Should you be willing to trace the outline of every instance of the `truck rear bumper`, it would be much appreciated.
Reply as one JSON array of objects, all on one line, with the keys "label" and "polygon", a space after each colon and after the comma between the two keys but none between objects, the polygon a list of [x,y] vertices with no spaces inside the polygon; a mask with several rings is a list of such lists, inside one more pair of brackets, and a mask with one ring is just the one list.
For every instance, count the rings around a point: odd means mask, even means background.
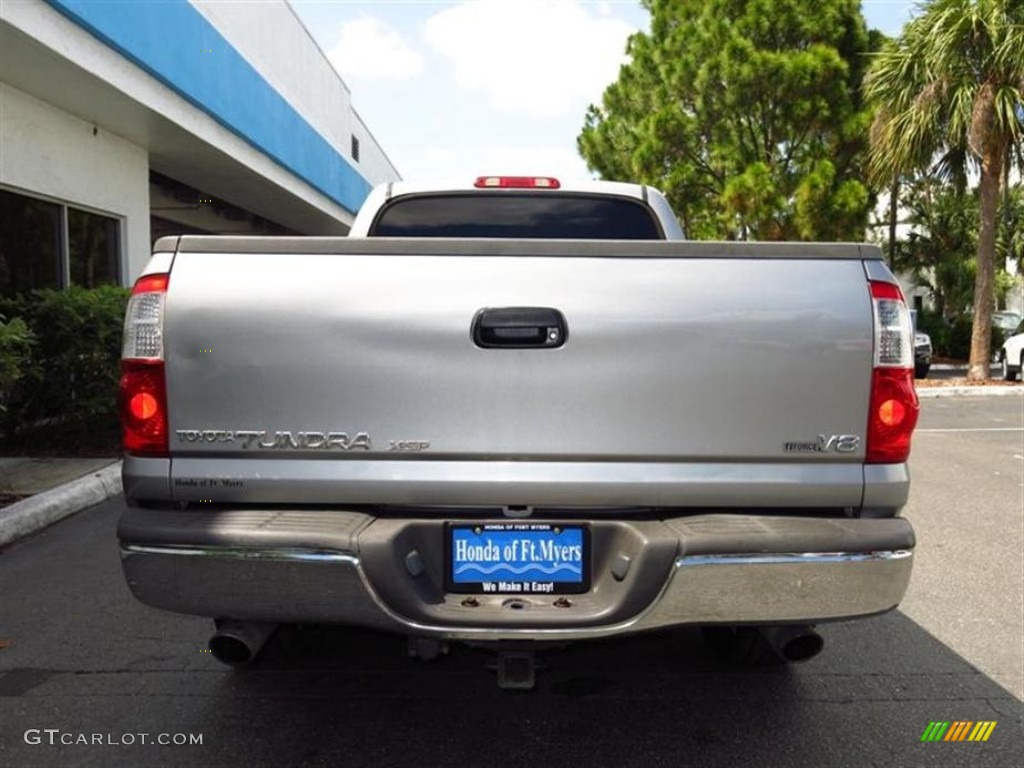
[{"label": "truck rear bumper", "polygon": [[119,526],[123,569],[133,594],[147,605],[187,614],[265,622],[342,623],[413,635],[462,640],[567,640],[602,637],[680,625],[812,623],[878,614],[896,607],[904,595],[911,571],[914,534],[904,519],[858,520],[728,514],[707,514],[663,520],[587,520],[593,539],[592,589],[567,601],[541,595],[457,595],[444,592],[443,520],[374,518],[360,513],[331,510],[238,510],[185,512],[127,509]]}]

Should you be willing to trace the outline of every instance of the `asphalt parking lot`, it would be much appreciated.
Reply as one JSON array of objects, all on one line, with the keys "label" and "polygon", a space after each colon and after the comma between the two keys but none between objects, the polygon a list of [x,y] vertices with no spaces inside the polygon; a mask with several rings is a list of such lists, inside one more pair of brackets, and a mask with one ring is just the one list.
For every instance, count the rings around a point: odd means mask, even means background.
[{"label": "asphalt parking lot", "polygon": [[[241,672],[224,668],[205,651],[210,622],[153,611],[135,602],[122,581],[114,535],[121,499],[99,505],[10,547],[0,557],[0,766],[328,766],[704,766],[757,764],[769,766],[1018,766],[1024,745],[1024,397],[927,399],[914,446],[912,500],[906,511],[919,533],[915,572],[902,608],[877,619],[823,627],[825,653],[797,668],[748,671],[729,667],[710,654],[695,631],[578,645],[548,655],[536,692],[502,693],[485,667],[487,654],[457,645],[449,655],[429,664],[407,658],[402,639],[329,627],[283,631],[271,642],[259,667]],[[997,721],[986,743],[921,743],[928,722],[939,720]],[[193,737],[201,734],[202,745],[142,744],[140,734]],[[115,744],[80,744],[96,735]]]}]

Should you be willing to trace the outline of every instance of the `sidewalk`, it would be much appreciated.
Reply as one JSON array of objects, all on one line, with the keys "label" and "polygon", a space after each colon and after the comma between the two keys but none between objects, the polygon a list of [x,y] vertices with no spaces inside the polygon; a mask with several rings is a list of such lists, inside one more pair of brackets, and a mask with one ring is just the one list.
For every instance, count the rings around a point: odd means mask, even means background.
[{"label": "sidewalk", "polygon": [[932,365],[928,378],[914,380],[919,399],[967,396],[1024,396],[1024,382],[1017,381],[1011,382],[1003,381],[1000,374],[1000,366],[994,363],[991,367],[991,378],[987,383],[979,384],[967,381],[968,366],[964,364],[937,363]]},{"label": "sidewalk", "polygon": [[118,458],[48,458],[0,457],[0,504],[8,504],[0,508],[0,547],[109,498],[121,492],[121,466]]},{"label": "sidewalk", "polygon": [[917,386],[918,399],[925,399],[951,397],[984,396],[990,397],[1005,396],[1024,396],[1024,386],[1018,383],[1005,383],[1007,384],[980,386],[965,384],[947,384],[936,386]]}]

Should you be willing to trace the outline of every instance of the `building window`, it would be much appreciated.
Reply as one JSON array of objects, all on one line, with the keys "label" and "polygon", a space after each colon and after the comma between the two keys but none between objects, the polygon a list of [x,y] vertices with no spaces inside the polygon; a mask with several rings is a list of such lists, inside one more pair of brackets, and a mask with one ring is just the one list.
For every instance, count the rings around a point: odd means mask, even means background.
[{"label": "building window", "polygon": [[104,283],[120,283],[120,223],[118,219],[0,189],[0,296],[9,296],[41,288],[59,288],[71,284],[92,288]]},{"label": "building window", "polygon": [[68,221],[68,249],[71,284],[91,288],[104,284],[118,283],[119,223],[116,219],[95,214],[69,207],[67,211]]},{"label": "building window", "polygon": [[62,210],[60,205],[16,194],[0,189],[0,296],[9,296],[38,288],[57,288],[60,284],[61,231]]},{"label": "building window", "polygon": [[354,135],[352,135],[351,140],[351,156],[355,162],[359,162],[360,158],[360,143],[358,138]]}]

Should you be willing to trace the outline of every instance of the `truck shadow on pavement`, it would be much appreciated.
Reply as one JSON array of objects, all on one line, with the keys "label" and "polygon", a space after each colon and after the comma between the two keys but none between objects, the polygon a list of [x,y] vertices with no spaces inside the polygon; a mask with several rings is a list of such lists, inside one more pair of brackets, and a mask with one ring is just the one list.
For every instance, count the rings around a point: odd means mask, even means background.
[{"label": "truck shadow on pavement", "polygon": [[[303,763],[386,765],[606,765],[610,766],[763,764],[770,765],[1014,765],[1023,745],[1020,702],[901,614],[895,613],[865,622],[823,626],[827,650],[815,660],[792,667],[741,669],[721,661],[705,645],[698,631],[681,631],[574,645],[543,654],[536,691],[501,691],[488,667],[492,654],[454,643],[449,654],[431,662],[408,658],[404,639],[335,627],[282,628],[256,667],[226,673],[220,695],[251,711],[254,732],[269,734],[258,758],[270,763],[300,756]],[[996,720],[999,724],[986,744],[920,743],[922,733],[933,720]],[[263,706],[266,699],[278,700],[270,710]]]}]

